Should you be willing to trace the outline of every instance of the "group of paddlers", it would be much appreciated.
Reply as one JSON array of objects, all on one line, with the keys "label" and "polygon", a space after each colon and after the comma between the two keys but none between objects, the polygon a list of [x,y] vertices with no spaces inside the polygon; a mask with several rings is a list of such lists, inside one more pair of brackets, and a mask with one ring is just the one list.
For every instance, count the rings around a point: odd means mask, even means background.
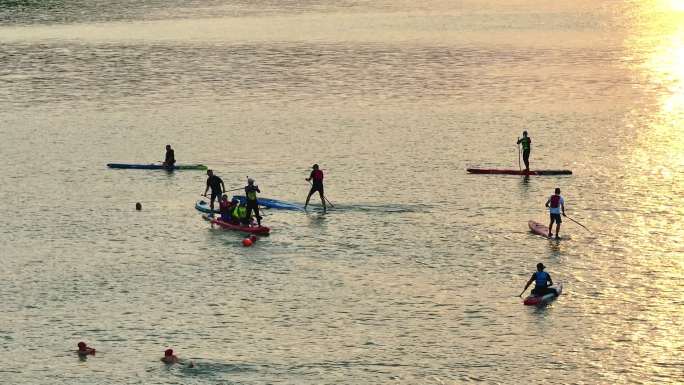
[{"label": "group of paddlers", "polygon": [[[259,211],[259,205],[257,193],[261,193],[261,191],[253,178],[247,178],[247,186],[244,187],[245,197],[243,202],[235,197],[229,200],[227,195],[223,194],[226,190],[223,180],[214,174],[213,170],[207,170],[207,176],[206,187],[203,195],[206,196],[209,191],[211,191],[210,200],[210,209],[213,214],[215,201],[218,201],[220,219],[225,222],[238,225],[251,225],[253,212],[257,222],[257,226],[261,226],[262,217]],[[313,164],[310,176],[305,179],[311,183],[311,188],[307,197],[304,209],[308,206],[311,197],[315,192],[319,193],[323,207],[324,213],[326,210],[326,202],[323,184],[324,175],[318,164]]]}]

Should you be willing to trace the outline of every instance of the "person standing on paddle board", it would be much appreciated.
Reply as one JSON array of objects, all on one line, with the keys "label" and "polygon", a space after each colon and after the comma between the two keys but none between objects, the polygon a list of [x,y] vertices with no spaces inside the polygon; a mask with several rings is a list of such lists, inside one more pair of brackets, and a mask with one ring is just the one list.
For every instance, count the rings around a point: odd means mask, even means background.
[{"label": "person standing on paddle board", "polygon": [[549,208],[550,214],[550,220],[548,237],[551,238],[552,232],[552,227],[554,222],[556,222],[556,231],[555,236],[557,240],[559,237],[559,232],[560,226],[562,222],[561,215],[566,216],[565,212],[564,203],[564,198],[560,195],[561,191],[560,188],[556,188],[554,194],[549,198],[545,204],[545,206]]},{"label": "person standing on paddle board", "polygon": [[207,172],[208,178],[207,178],[205,191],[203,195],[206,197],[208,191],[211,187],[210,209],[213,214],[214,208],[214,201],[219,200],[221,196],[223,191],[225,191],[225,187],[224,183],[220,177],[214,175],[213,170],[209,169]]},{"label": "person standing on paddle board", "polygon": [[304,208],[308,206],[310,199],[313,194],[318,191],[320,196],[324,211],[326,211],[326,203],[324,195],[324,188],[323,183],[324,175],[318,164],[314,164],[312,167],[312,170],[309,177],[304,179],[311,182],[312,186],[307,196]]},{"label": "person standing on paddle board", "polygon": [[247,219],[251,218],[251,213],[253,209],[256,218],[258,226],[261,226],[261,222],[262,217],[260,216],[257,197],[257,193],[260,193],[260,189],[254,183],[254,179],[248,177],[248,184],[245,188],[246,202],[246,217]]},{"label": "person standing on paddle board", "polygon": [[526,167],[525,171],[528,172],[530,171],[529,164],[529,157],[531,149],[531,138],[528,137],[528,135],[527,131],[523,131],[522,136],[523,134],[523,138],[518,138],[517,144],[519,145],[522,144],[523,156],[523,160]]},{"label": "person standing on paddle board", "polygon": [[553,284],[550,274],[544,271],[545,267],[542,263],[537,263],[537,271],[533,273],[531,277],[528,281],[523,291],[519,296],[521,297],[532,283],[535,282],[535,287],[532,291],[532,294],[536,296],[542,296],[549,293],[553,293],[554,295],[558,295],[557,289],[550,288]]},{"label": "person standing on paddle board", "polygon": [[173,169],[173,168],[175,164],[176,163],[174,150],[170,147],[172,146],[167,144],[166,147],[165,161],[163,162],[163,166],[169,169]]}]

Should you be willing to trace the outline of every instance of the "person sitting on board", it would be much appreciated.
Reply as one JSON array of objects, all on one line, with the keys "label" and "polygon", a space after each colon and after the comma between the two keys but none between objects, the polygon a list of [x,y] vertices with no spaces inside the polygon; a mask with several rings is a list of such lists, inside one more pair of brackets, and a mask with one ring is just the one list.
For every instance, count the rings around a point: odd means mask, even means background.
[{"label": "person sitting on board", "polygon": [[553,283],[550,274],[544,271],[545,267],[542,263],[537,263],[537,271],[533,273],[531,277],[528,281],[523,291],[520,295],[520,298],[524,292],[525,292],[532,282],[535,282],[535,287],[532,291],[532,294],[536,296],[542,296],[551,293],[557,296],[558,294],[556,289],[550,287]]},{"label": "person sitting on board", "polygon": [[528,137],[528,135],[527,131],[523,131],[522,136],[523,134],[523,137],[518,139],[517,143],[518,145],[522,144],[523,156],[523,160],[526,168],[525,171],[528,172],[530,171],[529,164],[529,157],[531,149],[531,138]]},{"label": "person sitting on board", "polygon": [[231,215],[232,215],[233,223],[242,223],[248,225],[250,221],[247,215],[247,211],[245,206],[241,204],[238,200],[233,200],[234,204]]},{"label": "person sitting on board", "polygon": [[77,354],[80,356],[95,355],[96,349],[88,346],[85,342],[78,342],[77,346],[78,346]]},{"label": "person sitting on board", "polygon": [[220,219],[223,221],[227,222],[231,222],[232,221],[232,217],[231,215],[233,206],[233,202],[228,200],[228,199],[227,195],[223,194],[219,203],[219,211],[221,215]]},{"label": "person sitting on board", "polygon": [[205,191],[203,195],[206,197],[208,191],[211,187],[210,207],[211,211],[210,216],[212,216],[214,211],[214,201],[219,199],[221,196],[223,191],[225,191],[225,187],[224,183],[220,177],[214,175],[213,170],[209,169],[207,172],[208,178],[207,178]]},{"label": "person sitting on board", "polygon": [[307,181],[312,181],[312,186],[309,192],[305,202],[304,209],[306,209],[309,203],[311,197],[315,192],[319,192],[324,212],[326,211],[326,203],[324,195],[324,188],[323,183],[324,175],[318,164],[314,164],[312,167],[312,170],[309,177],[304,179]]},{"label": "person sitting on board", "polygon": [[556,231],[555,235],[556,239],[559,239],[559,230],[562,222],[561,215],[561,209],[562,211],[562,215],[565,216],[564,199],[560,194],[561,192],[560,188],[556,188],[554,194],[549,198],[545,204],[545,207],[548,207],[550,212],[550,222],[548,230],[548,237],[551,238],[552,232],[552,227],[554,222],[556,222]]},{"label": "person sitting on board", "polygon": [[254,211],[258,226],[261,226],[261,221],[262,217],[260,216],[257,197],[257,193],[260,193],[260,190],[257,185],[253,184],[256,182],[252,178],[248,178],[248,184],[245,188],[246,200],[246,216],[248,219],[251,218],[251,212]]},{"label": "person sitting on board", "polygon": [[172,146],[168,144],[167,143],[166,148],[165,160],[162,165],[168,169],[173,169],[174,166],[176,162],[175,157],[174,150],[170,147]]}]

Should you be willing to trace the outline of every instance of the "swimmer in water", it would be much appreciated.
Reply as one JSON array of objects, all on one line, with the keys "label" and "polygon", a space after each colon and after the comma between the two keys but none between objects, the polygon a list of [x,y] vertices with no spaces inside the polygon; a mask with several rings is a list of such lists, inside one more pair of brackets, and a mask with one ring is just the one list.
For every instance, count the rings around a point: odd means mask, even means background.
[{"label": "swimmer in water", "polygon": [[[173,349],[168,349],[164,351],[164,356],[165,357],[161,358],[161,361],[168,365],[177,364],[182,364],[180,365],[186,364],[180,360],[177,356],[173,354]],[[187,363],[188,367],[193,368],[195,364],[191,361]]]},{"label": "swimmer in water", "polygon": [[81,356],[91,355],[95,355],[96,349],[91,347],[88,347],[85,342],[80,342],[76,345],[78,346],[77,354]]},{"label": "swimmer in water", "polygon": [[161,358],[161,361],[167,364],[174,364],[179,362],[179,360],[177,356],[173,354],[173,349],[168,349],[164,351],[164,356],[165,357]]}]

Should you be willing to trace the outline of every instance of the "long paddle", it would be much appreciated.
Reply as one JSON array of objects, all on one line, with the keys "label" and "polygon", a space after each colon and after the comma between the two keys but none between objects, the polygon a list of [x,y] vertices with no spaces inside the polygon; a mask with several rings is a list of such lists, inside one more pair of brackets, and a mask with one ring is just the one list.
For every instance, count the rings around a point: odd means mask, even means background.
[{"label": "long paddle", "polygon": [[[323,197],[328,204],[329,204],[331,208],[334,208],[335,207],[329,200],[325,194],[323,194]],[[312,182],[309,181],[309,183],[312,187],[313,186]]]},{"label": "long paddle", "polygon": [[[243,190],[242,186],[241,188],[239,188],[223,191],[226,192],[231,192]],[[207,195],[203,194],[199,194],[202,196],[206,198],[207,198]]]},{"label": "long paddle", "polygon": [[[520,172],[522,171],[521,166],[521,156],[520,145],[521,144],[517,143],[518,153],[519,156],[518,157],[519,168]],[[521,138],[518,138],[518,142],[520,139]]]},{"label": "long paddle", "polygon": [[584,228],[584,229],[590,233],[592,233],[587,227],[570,217],[566,215],[564,216],[569,219],[571,219],[570,220]]}]

